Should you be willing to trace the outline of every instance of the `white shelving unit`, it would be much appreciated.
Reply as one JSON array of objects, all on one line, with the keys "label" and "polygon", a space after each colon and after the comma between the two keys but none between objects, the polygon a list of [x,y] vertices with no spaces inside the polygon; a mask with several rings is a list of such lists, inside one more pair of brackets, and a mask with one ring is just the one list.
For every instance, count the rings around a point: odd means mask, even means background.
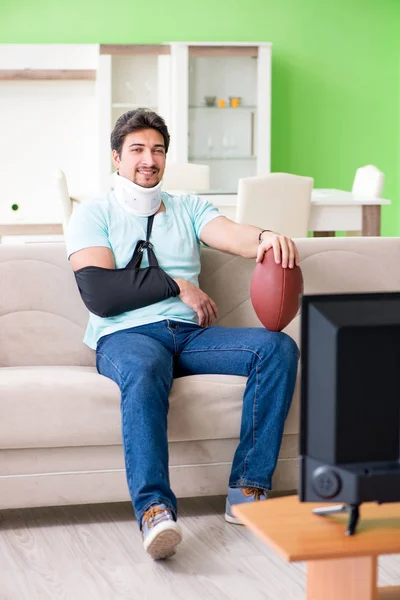
[{"label": "white shelving unit", "polygon": [[113,170],[111,159],[110,134],[118,118],[124,113],[135,108],[144,107],[152,109],[164,117],[168,123],[170,112],[170,45],[151,45],[147,46],[137,45],[105,45],[100,47],[97,83],[98,124],[99,136],[99,170],[100,186],[102,191],[109,191],[111,184],[110,176]]},{"label": "white shelving unit", "polygon": [[[171,145],[171,159],[180,162],[192,162],[210,165],[211,188],[236,192],[239,178],[270,173],[271,63],[271,43],[254,44],[238,43],[181,43],[171,45],[175,48],[171,51],[172,95],[179,103],[179,110],[172,100],[173,119],[170,126],[172,140],[176,139],[177,143]],[[215,106],[206,106],[206,97],[215,97]],[[230,106],[230,97],[239,98],[239,106]],[[226,103],[224,107],[217,106],[220,99]],[[186,114],[188,119],[182,119],[181,114]]]},{"label": "white shelving unit", "polygon": [[[192,162],[210,165],[212,189],[236,191],[239,178],[270,173],[271,57],[271,43],[191,43],[181,42],[155,46],[129,45],[100,46],[97,82],[99,146],[99,169],[102,191],[109,190],[112,167],[110,157],[110,134],[117,118],[126,111],[141,106],[152,108],[165,118],[171,135],[171,143],[167,160],[179,162]],[[225,108],[205,106],[205,96],[213,96],[226,102]],[[230,107],[229,96],[241,97],[239,107]]]},{"label": "white shelving unit", "polygon": [[[54,218],[60,213],[55,205],[50,181],[52,170],[61,168],[66,172],[71,194],[83,197],[98,195],[110,190],[112,169],[110,135],[117,118],[126,111],[142,106],[152,108],[165,118],[171,135],[171,144],[168,156],[169,161],[210,164],[212,189],[236,192],[238,178],[270,172],[270,122],[271,44],[177,42],[156,45],[22,44],[0,45],[0,116],[4,142],[0,160],[2,166],[0,216],[15,219],[31,214],[42,214]],[[24,165],[24,178],[20,177],[20,167],[15,158],[20,152],[21,138],[29,159]],[[205,106],[205,96],[214,96],[227,102],[224,108]],[[234,108],[229,106],[229,96],[240,97],[240,105]],[[17,214],[10,207],[14,204],[20,205]]]}]

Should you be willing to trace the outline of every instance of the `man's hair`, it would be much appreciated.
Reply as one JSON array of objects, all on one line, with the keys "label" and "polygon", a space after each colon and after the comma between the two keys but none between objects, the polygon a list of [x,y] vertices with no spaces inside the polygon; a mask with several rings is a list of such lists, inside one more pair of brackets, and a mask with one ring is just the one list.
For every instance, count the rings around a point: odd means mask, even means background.
[{"label": "man's hair", "polygon": [[120,156],[125,138],[129,133],[149,129],[155,129],[163,136],[165,149],[165,153],[167,153],[170,141],[170,136],[164,119],[155,112],[145,108],[138,108],[127,112],[120,116],[116,122],[110,138],[111,144],[111,149],[116,151]]}]

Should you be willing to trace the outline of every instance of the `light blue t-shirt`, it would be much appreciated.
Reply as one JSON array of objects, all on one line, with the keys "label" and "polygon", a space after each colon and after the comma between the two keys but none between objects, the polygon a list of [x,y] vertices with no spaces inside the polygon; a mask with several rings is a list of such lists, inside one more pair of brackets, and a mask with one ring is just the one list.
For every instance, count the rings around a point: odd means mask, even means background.
[{"label": "light blue t-shirt", "polygon": [[[212,204],[195,195],[173,196],[163,191],[162,198],[166,211],[155,215],[150,240],[161,268],[172,278],[181,278],[198,286],[198,278],[200,271],[200,232],[205,225],[222,214]],[[112,191],[105,198],[84,202],[72,213],[67,232],[67,248],[68,258],[73,253],[88,247],[99,246],[110,248],[113,252],[117,269],[125,267],[132,257],[138,240],[146,238],[147,217],[138,217],[124,210],[118,203]],[[197,314],[176,296],[142,308],[126,312],[113,317],[102,318],[91,313],[83,341],[94,350],[100,337],[120,330],[168,319],[187,322],[198,322]],[[144,251],[141,267],[148,267],[147,251]]]}]

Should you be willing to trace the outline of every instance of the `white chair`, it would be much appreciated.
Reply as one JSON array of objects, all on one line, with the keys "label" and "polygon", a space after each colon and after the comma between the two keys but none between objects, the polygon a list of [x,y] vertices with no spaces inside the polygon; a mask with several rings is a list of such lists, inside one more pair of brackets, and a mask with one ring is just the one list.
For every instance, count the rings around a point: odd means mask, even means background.
[{"label": "white chair", "polygon": [[68,189],[67,182],[64,172],[59,168],[55,173],[54,180],[55,178],[55,189],[57,196],[57,201],[61,204],[63,217],[62,222],[64,235],[66,232],[68,223],[73,211],[73,202],[76,201],[74,198],[70,197]]},{"label": "white chair", "polygon": [[210,167],[207,165],[202,165],[191,163],[179,163],[173,162],[169,163],[167,159],[167,163],[163,178],[163,190],[169,192],[173,191],[202,192],[210,189]]},{"label": "white chair", "polygon": [[378,198],[382,197],[384,182],[384,173],[379,170],[378,168],[373,165],[368,165],[357,169],[352,188],[352,193],[359,196]]},{"label": "white chair", "polygon": [[274,173],[261,177],[252,177],[239,180],[236,216],[236,222],[248,224],[278,232],[289,237],[307,237],[313,184],[312,178],[283,173]]}]

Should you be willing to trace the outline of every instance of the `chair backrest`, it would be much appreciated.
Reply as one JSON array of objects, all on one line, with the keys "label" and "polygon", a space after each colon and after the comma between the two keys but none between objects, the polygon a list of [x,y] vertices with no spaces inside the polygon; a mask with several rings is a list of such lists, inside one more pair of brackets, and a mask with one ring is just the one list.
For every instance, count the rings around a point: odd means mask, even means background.
[{"label": "chair backrest", "polygon": [[210,167],[207,165],[202,165],[191,163],[176,163],[167,161],[167,163],[163,179],[163,190],[168,191],[191,191],[200,192],[210,190]]},{"label": "chair backrest", "polygon": [[313,184],[312,178],[283,173],[273,173],[266,176],[239,179],[236,218],[237,222],[256,226],[265,229],[269,229],[290,237],[307,237]]},{"label": "chair backrest", "polygon": [[384,173],[379,170],[378,168],[373,165],[368,165],[357,169],[352,188],[352,193],[356,195],[377,198],[383,197],[382,196],[384,181]]},{"label": "chair backrest", "polygon": [[62,209],[63,221],[63,230],[65,235],[68,222],[72,214],[73,208],[73,203],[70,197],[67,184],[66,178],[64,172],[59,168],[55,173],[54,180],[55,178],[55,188],[58,199],[58,201],[61,205]]}]

